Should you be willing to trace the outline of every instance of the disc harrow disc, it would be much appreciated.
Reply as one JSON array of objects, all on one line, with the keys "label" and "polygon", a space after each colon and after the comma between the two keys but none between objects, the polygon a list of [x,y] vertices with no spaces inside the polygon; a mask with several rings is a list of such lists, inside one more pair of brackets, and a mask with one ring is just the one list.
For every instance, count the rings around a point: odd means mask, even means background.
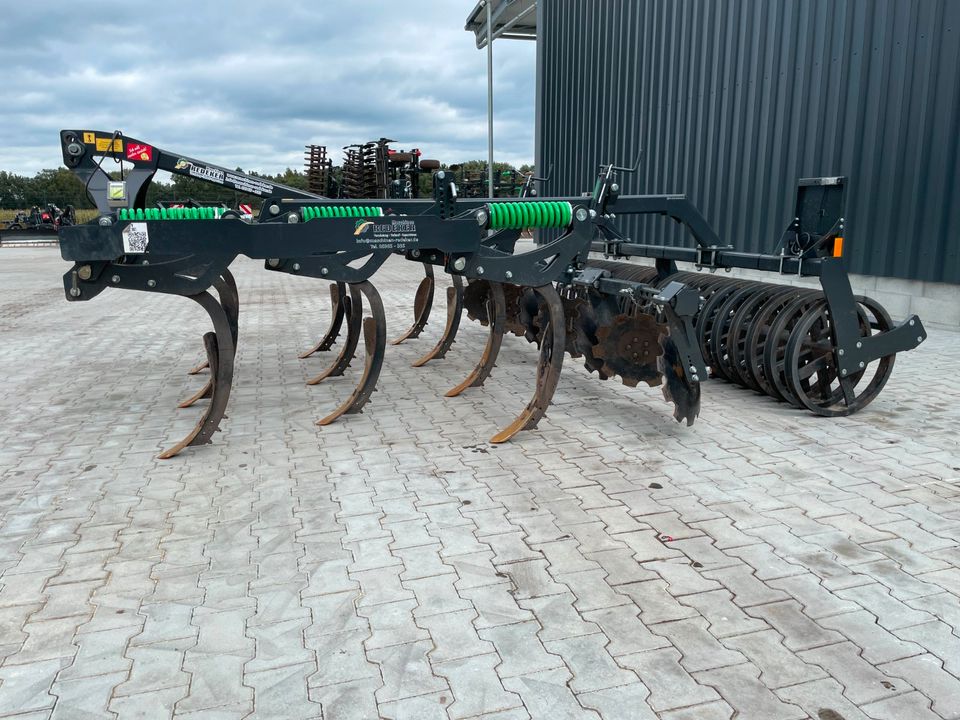
[{"label": "disc harrow disc", "polygon": [[618,375],[625,386],[634,387],[642,381],[651,386],[661,385],[661,373],[657,366],[657,359],[662,351],[659,340],[665,326],[659,324],[653,316],[645,314],[631,315],[620,314],[610,324],[599,328],[596,333],[598,344],[593,349],[593,356],[603,359],[603,372],[609,376]]},{"label": "disc harrow disc", "polygon": [[678,349],[667,331],[660,339],[662,353],[657,359],[658,371],[662,374],[664,381],[662,388],[664,399],[674,405],[673,417],[679,422],[686,422],[687,426],[691,426],[699,415],[701,392],[699,382],[691,380],[687,374],[687,370],[682,361]]}]

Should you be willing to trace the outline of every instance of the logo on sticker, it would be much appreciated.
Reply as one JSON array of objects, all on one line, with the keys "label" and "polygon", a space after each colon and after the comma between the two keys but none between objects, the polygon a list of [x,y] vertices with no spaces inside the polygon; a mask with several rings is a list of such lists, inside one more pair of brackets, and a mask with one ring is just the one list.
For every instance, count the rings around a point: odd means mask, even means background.
[{"label": "logo on sticker", "polygon": [[146,252],[149,241],[148,229],[146,223],[131,223],[122,229],[122,237],[125,254],[141,254]]},{"label": "logo on sticker", "polygon": [[128,143],[126,150],[126,156],[128,160],[139,161],[152,161],[153,147],[146,144]]},{"label": "logo on sticker", "polygon": [[362,234],[367,231],[370,227],[375,224],[371,221],[360,220],[356,222],[354,235],[358,236]]},{"label": "logo on sticker", "polygon": [[192,165],[190,162],[181,158],[182,159],[178,159],[175,165],[175,170],[189,170]]},{"label": "logo on sticker", "polygon": [[219,170],[202,166],[192,163],[189,169],[189,174],[200,179],[218,183],[222,183],[224,180],[224,172]]}]

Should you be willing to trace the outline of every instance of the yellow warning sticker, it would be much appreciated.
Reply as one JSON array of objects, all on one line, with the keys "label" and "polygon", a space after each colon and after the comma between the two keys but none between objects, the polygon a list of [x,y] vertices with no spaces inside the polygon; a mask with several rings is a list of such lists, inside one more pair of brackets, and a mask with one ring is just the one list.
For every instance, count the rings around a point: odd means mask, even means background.
[{"label": "yellow warning sticker", "polygon": [[[111,151],[111,138],[101,137],[96,137],[96,150],[100,152]],[[113,140],[112,151],[117,152],[123,152],[123,142],[119,139]]]},{"label": "yellow warning sticker", "polygon": [[83,142],[87,144],[95,144],[95,134],[92,132],[83,132]]}]

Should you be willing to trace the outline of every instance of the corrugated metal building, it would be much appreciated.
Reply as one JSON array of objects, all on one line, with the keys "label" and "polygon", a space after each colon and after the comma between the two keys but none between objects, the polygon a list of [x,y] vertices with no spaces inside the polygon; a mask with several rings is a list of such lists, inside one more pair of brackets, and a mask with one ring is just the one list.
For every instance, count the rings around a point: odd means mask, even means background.
[{"label": "corrugated metal building", "polygon": [[[797,177],[847,175],[847,245],[852,273],[960,284],[960,0],[539,0],[536,17],[538,91],[536,152],[538,169],[555,168],[545,193],[567,194],[589,189],[599,162],[631,164],[642,150],[640,171],[622,182],[629,193],[686,193],[699,207],[726,243],[751,251],[772,251],[793,211]],[[690,244],[677,227],[665,219],[647,218],[627,228],[634,239]],[[517,0],[500,0],[494,5],[504,18]]]}]

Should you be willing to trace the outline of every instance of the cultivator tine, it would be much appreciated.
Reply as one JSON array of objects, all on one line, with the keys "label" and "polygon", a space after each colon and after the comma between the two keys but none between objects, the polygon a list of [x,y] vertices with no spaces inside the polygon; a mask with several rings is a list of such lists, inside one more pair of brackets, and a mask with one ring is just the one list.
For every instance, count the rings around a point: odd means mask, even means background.
[{"label": "cultivator tine", "polygon": [[204,370],[209,368],[209,364],[207,360],[204,360],[186,372],[189,375],[196,375]]},{"label": "cultivator tine", "polygon": [[[225,270],[220,279],[214,282],[214,286],[217,291],[220,300],[220,304],[227,316],[233,344],[233,351],[236,352],[238,337],[239,303],[238,291],[235,279],[229,270]],[[213,391],[213,372],[202,388],[189,398],[179,403],[177,407],[181,409],[187,408],[195,404],[198,400],[212,397]],[[205,361],[195,368],[198,373],[200,369],[209,367],[209,361]],[[197,374],[192,371],[187,374]]]},{"label": "cultivator tine", "polygon": [[456,397],[469,387],[480,387],[493,370],[501,346],[505,325],[506,308],[503,287],[500,283],[492,282],[488,283],[489,293],[486,303],[486,316],[488,320],[489,332],[486,345],[478,363],[465,380],[445,393],[445,397]]},{"label": "cultivator tine", "polygon": [[[222,287],[216,287],[223,305],[225,292],[232,294],[232,299],[224,307],[230,319],[235,349],[237,342],[237,334],[239,299],[236,281],[229,269],[225,269],[221,277]],[[187,375],[195,375],[210,367],[206,359],[187,371]],[[208,397],[208,395],[198,395],[186,404],[182,404],[177,407],[187,407],[201,397]]]},{"label": "cultivator tine", "polygon": [[435,287],[434,271],[432,265],[425,263],[423,265],[425,276],[421,281],[415,294],[414,307],[414,322],[407,331],[397,338],[391,341],[391,345],[400,345],[404,340],[418,338],[428,322],[432,307]]},{"label": "cultivator tine", "polygon": [[542,335],[537,371],[536,388],[534,395],[521,414],[508,426],[489,439],[491,443],[504,443],[522,430],[535,428],[548,409],[558,383],[564,355],[566,330],[562,303],[559,295],[553,285],[544,285],[532,289],[545,302],[548,321]]},{"label": "cultivator tine", "polygon": [[[347,325],[347,337],[334,362],[319,374],[307,380],[306,385],[317,385],[329,377],[342,376],[354,357],[358,345],[362,328],[362,303],[358,306],[356,302],[360,296],[353,293],[352,287],[349,296],[343,283],[337,283],[337,291],[340,296],[337,306],[341,308]],[[331,296],[335,288],[331,287]],[[342,285],[343,291],[339,291]]]},{"label": "cultivator tine", "polygon": [[219,428],[219,424],[224,416],[231,389],[234,370],[235,349],[231,324],[227,310],[211,295],[205,291],[195,295],[188,296],[199,304],[206,310],[214,325],[214,331],[204,334],[204,344],[211,373],[211,399],[194,429],[181,441],[158,456],[159,459],[167,459],[176,455],[186,447],[210,443],[213,435]]},{"label": "cultivator tine", "polygon": [[358,322],[363,311],[363,305],[361,293],[366,296],[370,309],[371,316],[362,320],[366,354],[365,366],[360,381],[349,397],[333,412],[315,423],[320,426],[328,425],[343,415],[360,413],[374,391],[382,367],[386,344],[386,321],[384,308],[379,293],[369,281],[350,284],[351,304],[354,319]]},{"label": "cultivator tine", "polygon": [[344,282],[330,284],[331,310],[331,324],[324,336],[310,349],[298,355],[298,359],[306,359],[317,352],[327,351],[333,346],[339,334],[345,315],[345,302],[349,303]]},{"label": "cultivator tine", "polygon": [[412,364],[413,367],[421,367],[431,360],[443,358],[455,341],[456,335],[460,324],[464,303],[464,284],[462,278],[457,275],[452,275],[453,285],[447,289],[447,318],[443,334],[435,346],[428,352]]}]

